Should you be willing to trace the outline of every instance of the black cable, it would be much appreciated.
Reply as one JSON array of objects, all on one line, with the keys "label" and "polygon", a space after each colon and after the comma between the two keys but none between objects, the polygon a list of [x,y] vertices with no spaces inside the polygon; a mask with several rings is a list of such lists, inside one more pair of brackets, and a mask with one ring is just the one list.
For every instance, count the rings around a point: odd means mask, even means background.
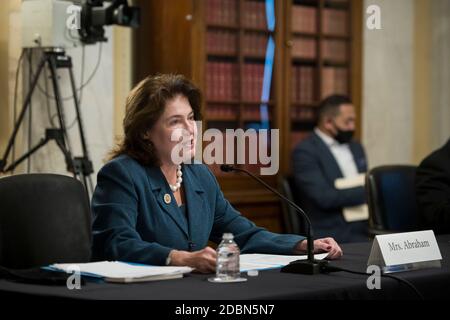
[{"label": "black cable", "polygon": [[[381,278],[382,277],[390,278],[398,281],[399,282],[404,284],[414,291],[414,293],[418,296],[420,300],[425,300],[424,296],[420,293],[420,292],[412,283],[407,280],[393,275],[380,273]],[[330,272],[341,271],[349,273],[367,276],[371,276],[372,274],[364,272],[350,270],[334,266],[326,265],[325,267],[324,265],[322,270],[326,273],[326,272]]]},{"label": "black cable", "polygon": [[[99,45],[98,56],[96,64],[91,74],[86,81],[86,82],[81,84],[79,88],[76,89],[77,92],[80,92],[84,87],[88,85],[95,75],[100,65],[102,53],[102,44],[101,42],[97,45]],[[38,90],[49,98],[55,100],[57,98],[51,95],[40,87],[39,84],[37,86]],[[70,95],[72,96],[62,98],[63,101],[67,101],[73,99],[74,95]]]},{"label": "black cable", "polygon": [[[48,120],[52,128],[54,128],[56,127],[53,119],[55,118],[55,115],[52,116],[51,113],[51,109],[50,98],[46,95],[44,95],[46,99],[46,104],[47,114]],[[48,92],[48,80],[47,69],[45,66],[44,69],[43,69],[45,81],[44,82],[45,88],[45,92]]]},{"label": "black cable", "polygon": [[[80,87],[78,100],[78,104],[80,107],[81,108],[83,92],[83,84],[82,86],[84,79],[85,59],[85,46],[86,45],[82,44],[82,53],[81,64]],[[75,116],[75,119],[71,122],[67,128],[67,130],[70,130],[77,122],[77,116]],[[74,97],[75,99],[76,97],[76,93]]]},{"label": "black cable", "polygon": [[[56,114],[52,116],[51,113],[51,107],[50,100],[48,96],[49,95],[44,95],[46,98],[46,104],[47,114],[48,120],[52,128],[55,128],[54,118],[58,115]],[[43,68],[44,78],[45,92],[48,92],[48,79],[47,68],[45,67]],[[31,63],[30,70],[30,74],[33,74],[32,64]],[[41,55],[40,59],[42,59],[42,56],[46,53],[42,53],[41,51]],[[32,49],[28,51],[31,53],[34,50]]]},{"label": "black cable", "polygon": [[[28,137],[27,142],[28,146],[28,151],[30,151],[32,142],[32,101],[31,99],[29,103],[28,114]],[[32,50],[27,50],[28,62],[28,89],[29,91],[31,87],[33,70],[32,69],[33,57]],[[27,162],[27,173],[31,173],[31,157],[28,157]]]},{"label": "black cable", "polygon": [[[15,125],[17,116],[17,93],[18,89],[19,73],[21,67],[23,56],[24,58],[25,49],[22,49],[17,65],[15,77],[14,93],[13,102],[13,126]],[[16,161],[15,160],[15,140],[12,145],[12,162]],[[14,168],[10,173],[14,174]]]}]

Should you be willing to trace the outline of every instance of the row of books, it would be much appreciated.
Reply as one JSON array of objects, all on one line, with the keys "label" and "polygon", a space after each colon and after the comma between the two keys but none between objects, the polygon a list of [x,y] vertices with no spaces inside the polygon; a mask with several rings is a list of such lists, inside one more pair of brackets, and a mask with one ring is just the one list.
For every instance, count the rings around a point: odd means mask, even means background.
[{"label": "row of books", "polygon": [[243,65],[242,91],[242,100],[247,101],[260,101],[261,99],[263,85],[264,73],[264,64],[254,63],[247,63]]},{"label": "row of books", "polygon": [[317,57],[317,43],[316,39],[311,38],[307,38],[297,37],[293,39],[292,44],[292,49],[291,53],[293,58],[312,59],[318,58]]},{"label": "row of books", "polygon": [[291,97],[293,102],[298,103],[309,104],[314,102],[315,72],[315,68],[310,66],[293,66],[291,70],[291,91],[292,95]]},{"label": "row of books", "polygon": [[265,65],[260,63],[245,63],[242,67],[242,78],[239,82],[239,67],[237,63],[229,62],[207,62],[206,67],[206,96],[208,100],[217,101],[235,101],[239,100],[239,84],[241,87],[241,100],[251,102],[256,102],[261,100]]},{"label": "row of books", "polygon": [[292,5],[291,24],[291,28],[292,32],[309,33],[317,33],[317,8],[306,6],[296,5]]},{"label": "row of books", "polygon": [[348,25],[348,13],[346,10],[332,9],[324,9],[323,11],[322,26],[322,30],[323,34],[327,35],[348,36],[349,32]]},{"label": "row of books", "polygon": [[315,114],[315,110],[316,109],[312,108],[294,107],[292,108],[291,109],[291,120],[294,121],[305,122],[309,122],[314,121],[316,116]]},{"label": "row of books", "polygon": [[321,44],[322,55],[325,60],[336,62],[340,62],[345,63],[348,59],[348,46],[346,41],[338,40],[324,40]]},{"label": "row of books", "polygon": [[[239,82],[239,68],[237,63],[221,62],[208,62],[206,66],[206,98],[210,101],[238,101],[240,97],[239,93],[241,90],[241,100],[248,102],[259,102],[261,99],[264,75],[264,65],[255,63],[247,63],[243,65],[242,79]],[[292,101],[298,103],[310,104],[315,102],[314,95],[315,71],[314,67],[308,66],[293,66],[291,79],[292,83]],[[324,67],[322,71],[321,84],[321,99],[331,94],[349,94],[348,79],[348,69],[344,67]]]},{"label": "row of books", "polygon": [[241,114],[244,121],[261,121],[261,107],[258,105],[245,105],[241,110]]},{"label": "row of books", "polygon": [[[209,25],[238,26],[239,0],[206,0],[206,21]],[[313,33],[317,33],[317,8],[308,6],[294,5],[292,8],[291,27],[293,32]],[[323,9],[322,26],[322,30],[324,34],[331,35],[340,35],[344,36],[348,35],[348,12],[344,10],[329,8]],[[245,1],[243,4],[242,23],[244,27],[267,30],[266,5],[264,1]]]},{"label": "row of books", "polygon": [[[227,121],[234,121],[238,119],[238,108],[236,105],[216,104],[209,104],[206,109],[206,116],[208,120]],[[242,120],[247,121],[261,121],[261,110],[259,105],[246,105],[240,109]]]},{"label": "row of books", "polygon": [[237,63],[225,62],[206,62],[206,97],[208,100],[221,101],[234,101],[239,99],[239,67]]},{"label": "row of books", "polygon": [[343,67],[324,67],[322,71],[321,96],[322,99],[332,94],[342,94],[347,95],[349,94],[348,73],[348,69]]},{"label": "row of books", "polygon": [[[240,8],[238,0],[206,0],[206,21],[208,25],[222,26],[237,26],[239,15],[238,13]],[[267,29],[265,2],[263,1],[245,1],[243,4],[242,23],[244,27],[250,28],[263,29],[263,30]]]},{"label": "row of books", "polygon": [[[291,26],[292,32],[307,33],[313,34],[317,33],[317,8],[307,6],[295,5],[292,7]],[[348,35],[348,13],[344,10],[326,8],[323,10],[322,25],[322,30],[323,34],[344,36]]]},{"label": "row of books", "polygon": [[243,23],[244,27],[251,28],[260,29],[264,30],[267,29],[267,25],[265,5],[265,1],[245,1],[243,5]]},{"label": "row of books", "polygon": [[[340,40],[323,40],[321,43],[322,57],[326,60],[335,62],[344,63],[348,60],[348,46],[346,41]],[[309,38],[295,37],[292,42],[292,58],[309,59],[317,59],[317,43],[316,39]]]},{"label": "row of books", "polygon": [[238,42],[238,37],[237,33],[231,31],[221,30],[208,30],[206,34],[206,47],[207,53],[211,54],[215,54],[232,55],[237,54]]},{"label": "row of books", "polygon": [[238,14],[237,16],[239,0],[206,0],[206,20],[207,24],[213,25],[236,26],[237,24]]},{"label": "row of books", "polygon": [[214,104],[212,105],[208,105],[206,109],[206,116],[208,120],[221,120],[223,121],[227,120],[232,121],[237,120],[238,113],[237,106],[229,105]]},{"label": "row of books", "polygon": [[243,49],[244,55],[247,55],[260,57],[264,57],[266,52],[267,44],[268,40],[268,36],[264,34],[258,33],[245,33],[243,39]]},{"label": "row of books", "polygon": [[[208,30],[206,34],[206,49],[208,54],[223,55],[236,55],[237,51],[239,38],[236,32],[225,30]],[[245,55],[249,56],[264,57],[266,51],[268,36],[264,34],[253,32],[243,34],[242,50]]]},{"label": "row of books", "polygon": [[[228,105],[208,105],[206,109],[206,115],[208,120],[221,121],[236,121],[238,118],[238,109],[236,106]],[[303,107],[295,106],[291,108],[290,117],[292,121],[305,122],[309,122],[314,121],[316,116],[314,107],[307,108]],[[242,108],[241,113],[242,120],[247,121],[261,121],[261,111],[260,106],[254,105],[250,105]]]}]

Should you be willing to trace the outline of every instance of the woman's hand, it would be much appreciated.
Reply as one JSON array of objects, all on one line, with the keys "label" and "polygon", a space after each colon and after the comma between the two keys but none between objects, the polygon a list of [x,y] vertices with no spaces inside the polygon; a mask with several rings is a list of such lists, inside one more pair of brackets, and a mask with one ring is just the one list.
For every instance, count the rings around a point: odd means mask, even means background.
[{"label": "woman's hand", "polygon": [[[329,238],[325,238],[314,240],[314,252],[317,253],[328,252],[327,259],[339,259],[343,254],[342,250],[337,243],[333,238],[327,237]],[[299,243],[295,249],[296,253],[303,253],[307,252],[307,240],[304,240]]]},{"label": "woman's hand", "polygon": [[177,266],[188,266],[194,268],[196,272],[205,273],[211,273],[215,272],[216,268],[216,264],[217,254],[215,250],[210,247],[205,247],[204,249],[197,251],[193,252],[174,250],[170,252],[171,261],[170,265]]}]

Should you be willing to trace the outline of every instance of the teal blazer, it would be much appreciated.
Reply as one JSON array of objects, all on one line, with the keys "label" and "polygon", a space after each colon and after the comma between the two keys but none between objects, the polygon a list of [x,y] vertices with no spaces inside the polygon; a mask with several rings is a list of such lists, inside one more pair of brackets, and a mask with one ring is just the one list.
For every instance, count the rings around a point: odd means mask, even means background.
[{"label": "teal blazer", "polygon": [[97,185],[92,198],[93,224],[93,260],[117,260],[154,265],[164,265],[169,252],[173,249],[195,251],[205,248],[210,240],[216,243],[221,241],[223,233],[230,232],[234,234],[235,240],[243,253],[293,254],[294,247],[305,238],[301,236],[276,234],[259,227],[236,211],[224,197],[214,176],[205,165],[199,164],[183,165],[183,181],[187,210],[187,217],[183,215],[177,204],[168,184],[159,167],[151,167],[143,166],[128,156],[122,155],[107,163],[98,174]]}]

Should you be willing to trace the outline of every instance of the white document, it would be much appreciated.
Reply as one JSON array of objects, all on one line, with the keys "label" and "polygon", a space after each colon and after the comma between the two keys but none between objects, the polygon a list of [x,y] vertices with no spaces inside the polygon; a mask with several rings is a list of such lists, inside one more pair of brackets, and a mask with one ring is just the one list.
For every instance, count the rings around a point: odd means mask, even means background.
[{"label": "white document", "polygon": [[[298,260],[306,260],[308,255],[282,255],[260,254],[241,254],[240,257],[240,272],[245,272],[251,270],[262,270],[280,268],[286,265],[293,261]],[[321,254],[315,254],[314,257],[317,260],[322,260],[327,257],[328,253],[323,253]]]},{"label": "white document", "polygon": [[346,178],[340,178],[335,180],[335,188],[338,189],[346,189],[351,188],[364,186],[365,184],[365,174],[359,174],[357,175],[352,177]]},{"label": "white document", "polygon": [[[343,208],[343,214],[345,221],[350,222],[367,220],[369,217],[368,204],[363,204],[363,205],[348,207]],[[354,177],[346,178],[340,178],[335,180],[335,188],[340,190],[345,189],[364,186],[365,184],[365,174],[360,174]]]},{"label": "white document", "polygon": [[119,282],[123,283],[132,282],[137,282],[181,278],[183,274],[192,272],[192,268],[188,267],[158,266],[154,266],[131,264],[115,261],[103,261],[101,262],[70,264],[54,264],[50,266],[51,269],[68,272],[78,271],[82,274],[90,276],[101,277],[106,281],[111,282]]}]

